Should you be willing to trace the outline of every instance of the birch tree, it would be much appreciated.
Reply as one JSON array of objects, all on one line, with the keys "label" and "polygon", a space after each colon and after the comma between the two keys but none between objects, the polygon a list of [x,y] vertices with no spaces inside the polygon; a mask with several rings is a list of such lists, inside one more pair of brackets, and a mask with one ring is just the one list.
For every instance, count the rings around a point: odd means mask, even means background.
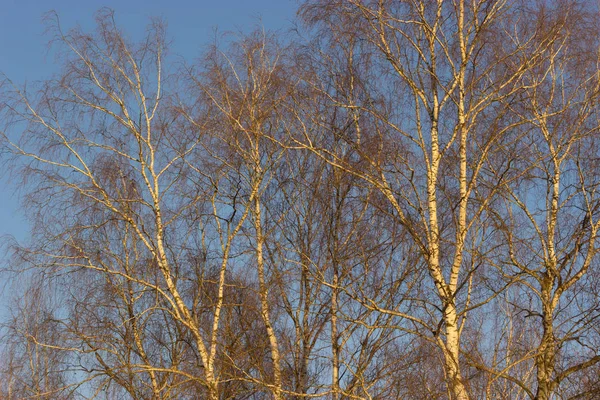
[{"label": "birch tree", "polygon": [[[303,9],[305,20],[312,24],[325,39],[324,62],[332,66],[329,77],[311,84],[330,101],[330,106],[346,110],[352,116],[342,137],[366,161],[359,169],[328,151],[310,131],[297,136],[298,145],[307,148],[348,173],[354,174],[375,187],[390,204],[395,221],[407,231],[428,270],[435,298],[423,299],[428,317],[404,313],[404,318],[417,324],[421,333],[437,344],[444,356],[444,367],[450,398],[468,399],[468,390],[461,372],[461,336],[469,310],[485,299],[472,297],[472,285],[485,239],[482,227],[487,202],[494,197],[500,185],[490,188],[482,199],[477,183],[484,171],[488,159],[513,125],[500,104],[522,91],[524,74],[538,62],[540,51],[552,41],[551,34],[539,42],[515,32],[510,23],[520,18],[509,2],[360,2],[348,1],[332,2],[306,2]],[[342,55],[332,59],[334,52]]]},{"label": "birch tree", "polygon": [[[4,83],[3,115],[8,124],[3,136],[5,149],[14,155],[14,163],[32,190],[28,201],[35,225],[33,246],[18,248],[18,252],[34,266],[47,269],[46,273],[70,275],[91,286],[103,280],[118,290],[114,295],[123,296],[121,305],[130,315],[122,318],[141,364],[127,359],[122,370],[105,359],[112,354],[110,348],[98,348],[94,331],[78,332],[83,343],[73,351],[91,354],[108,381],[126,388],[127,374],[147,374],[153,399],[172,396],[170,382],[159,379],[157,375],[172,374],[205,388],[206,398],[219,399],[221,338],[227,270],[234,240],[250,211],[253,195],[241,202],[226,189],[231,186],[232,173],[219,164],[220,156],[195,157],[196,151],[207,155],[207,145],[216,139],[201,132],[176,131],[188,123],[176,110],[165,67],[166,48],[163,25],[156,21],[150,25],[146,38],[138,44],[129,42],[117,27],[112,11],[102,9],[97,16],[98,31],[89,35],[77,29],[64,33],[54,15],[50,25],[64,57],[63,74],[42,84],[36,93],[8,82]],[[149,354],[143,339],[150,340],[148,320],[155,326],[166,325],[175,338],[161,338],[175,348],[165,349],[177,360],[177,347],[184,342],[197,357],[191,371],[171,365],[161,365],[167,354]],[[104,300],[93,298],[94,290],[77,294],[76,299],[88,309],[90,317],[97,318]],[[88,329],[81,325],[81,309],[74,308],[63,322],[77,329]],[[216,284],[217,297],[210,299],[204,297],[205,287]],[[148,297],[154,300],[143,308],[138,305]],[[211,275],[209,269],[219,264],[217,276]],[[104,338],[101,344],[110,346],[110,338]],[[208,179],[206,174],[212,167],[214,172]],[[191,158],[202,163],[191,164]]]},{"label": "birch tree", "polygon": [[1,154],[25,194],[23,204],[33,229],[28,243],[11,244],[5,269],[27,283],[2,329],[1,396],[9,398],[258,399],[513,399],[590,398],[598,394],[600,361],[598,237],[599,222],[598,125],[598,15],[589,2],[469,1],[465,0],[409,1],[307,0],[299,8],[300,27],[288,35],[259,30],[221,38],[193,63],[172,64],[163,23],[154,19],[138,42],[119,29],[112,11],[100,10],[95,31],[64,30],[55,14],[47,19],[61,69],[55,77],[24,87],[3,77],[0,94]]},{"label": "birch tree", "polygon": [[504,262],[509,267],[505,273],[518,276],[519,293],[527,293],[513,303],[517,311],[536,321],[529,325],[531,333],[536,332],[536,344],[529,354],[535,365],[535,383],[520,378],[532,399],[550,399],[555,394],[565,397],[582,396],[571,384],[563,385],[567,380],[599,362],[596,333],[590,329],[597,318],[597,298],[585,289],[590,284],[588,275],[596,266],[598,231],[598,180],[596,160],[598,121],[597,116],[598,72],[597,16],[574,3],[549,5],[536,11],[539,31],[555,26],[559,34],[546,51],[543,62],[524,76],[528,88],[523,101],[510,110],[526,122],[527,135],[518,157],[511,156],[527,174],[502,190],[505,205],[498,204],[495,212],[502,221],[507,258]]}]

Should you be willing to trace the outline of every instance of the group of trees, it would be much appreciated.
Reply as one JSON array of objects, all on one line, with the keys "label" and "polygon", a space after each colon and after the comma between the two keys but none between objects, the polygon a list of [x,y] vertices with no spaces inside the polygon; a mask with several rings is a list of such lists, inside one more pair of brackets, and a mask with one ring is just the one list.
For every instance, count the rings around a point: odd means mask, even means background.
[{"label": "group of trees", "polygon": [[31,89],[3,80],[0,101],[4,161],[21,184],[32,233],[27,245],[12,243],[6,269],[16,283],[9,317],[2,326],[0,397],[8,399],[385,399],[592,399],[600,396],[600,270],[598,248],[600,215],[600,15],[592,1],[446,0],[307,0],[299,9],[300,28],[284,37],[258,30],[209,49],[195,64],[171,64],[162,23],[153,20],[144,39],[135,43],[118,29],[111,11],[98,12],[96,32],[63,31],[55,18],[50,26],[63,66],[60,74]]}]

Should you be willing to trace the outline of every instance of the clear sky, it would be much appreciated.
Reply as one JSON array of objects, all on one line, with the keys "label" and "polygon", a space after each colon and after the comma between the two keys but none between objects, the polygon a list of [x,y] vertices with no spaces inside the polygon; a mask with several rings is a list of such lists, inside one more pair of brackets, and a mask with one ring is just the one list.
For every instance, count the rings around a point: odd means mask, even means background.
[{"label": "clear sky", "polygon": [[[295,15],[297,0],[103,0],[0,0],[0,71],[17,84],[42,80],[58,70],[53,57],[48,51],[48,37],[44,35],[43,14],[55,9],[65,30],[79,24],[85,29],[94,29],[94,14],[99,8],[108,7],[115,10],[117,23],[128,34],[134,37],[143,34],[146,25],[151,17],[162,17],[167,22],[168,34],[173,41],[171,52],[182,56],[191,62],[214,37],[215,27],[219,31],[240,30],[245,31],[258,25],[274,30],[284,30],[290,27]],[[0,235],[12,235],[19,240],[26,239],[28,232],[28,227],[19,206],[19,200],[14,187],[5,177],[0,177]]]}]

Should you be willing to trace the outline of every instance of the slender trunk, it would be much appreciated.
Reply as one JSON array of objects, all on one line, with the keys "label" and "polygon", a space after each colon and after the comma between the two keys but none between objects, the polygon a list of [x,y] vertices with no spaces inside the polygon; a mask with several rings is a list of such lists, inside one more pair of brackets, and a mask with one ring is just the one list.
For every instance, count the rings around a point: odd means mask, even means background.
[{"label": "slender trunk", "polygon": [[543,321],[543,332],[541,340],[538,346],[538,353],[535,359],[537,374],[537,388],[535,398],[537,400],[546,400],[550,399],[553,390],[555,386],[553,379],[553,375],[555,367],[555,359],[556,351],[553,326],[553,308],[551,298],[551,289],[553,283],[549,275],[545,274],[543,281],[542,295],[543,307],[542,315]]},{"label": "slender trunk", "polygon": [[462,380],[459,357],[460,353],[460,337],[461,329],[459,325],[455,302],[459,280],[459,274],[462,266],[464,245],[467,229],[467,208],[469,195],[467,185],[467,138],[465,98],[465,68],[468,59],[467,48],[467,43],[464,31],[464,1],[460,0],[458,4],[458,34],[461,57],[461,66],[457,77],[458,99],[457,127],[460,139],[459,148],[459,187],[460,191],[459,208],[456,231],[455,253],[449,279],[447,304],[444,315],[446,331],[446,367],[452,395],[455,400],[467,400],[469,396]]},{"label": "slender trunk", "polygon": [[217,383],[213,381],[214,382],[208,382],[207,386],[208,392],[208,399],[211,400],[219,400],[218,387]]},{"label": "slender trunk", "polygon": [[257,195],[254,201],[254,222],[256,234],[256,259],[257,263],[261,306],[261,315],[265,325],[270,345],[272,364],[273,362],[273,378],[274,382],[272,390],[275,400],[282,399],[282,387],[280,363],[280,356],[278,342],[270,317],[268,293],[268,288],[266,282],[263,249],[265,239],[262,230],[262,222],[260,196]]},{"label": "slender trunk", "polygon": [[337,322],[338,302],[338,291],[337,287],[338,283],[338,277],[337,268],[334,267],[333,286],[331,304],[331,332],[332,354],[332,400],[339,400],[339,343]]},{"label": "slender trunk", "polygon": [[548,232],[547,243],[547,255],[544,261],[546,270],[540,279],[541,289],[542,315],[543,332],[535,360],[537,375],[537,381],[536,400],[549,400],[554,387],[553,374],[555,367],[555,356],[556,352],[553,327],[553,316],[556,305],[553,300],[553,288],[555,284],[555,278],[558,274],[557,267],[557,258],[555,244],[559,205],[561,174],[561,161],[551,140],[551,135],[545,128],[545,119],[542,130],[549,146],[553,159],[554,170],[550,182],[551,197],[549,203],[549,213],[547,217]]},{"label": "slender trunk", "polygon": [[453,400],[467,400],[469,397],[463,382],[461,374],[459,361],[460,349],[460,335],[456,308],[453,302],[447,306],[445,313],[444,312],[446,340],[444,349],[445,363],[447,378]]},{"label": "slender trunk", "polygon": [[310,333],[312,329],[309,318],[310,314],[310,308],[312,301],[310,294],[310,287],[308,266],[308,262],[303,265],[302,281],[304,296],[304,304],[302,328],[301,340],[300,361],[300,367],[297,393],[302,394],[306,394],[308,390],[308,365]]}]

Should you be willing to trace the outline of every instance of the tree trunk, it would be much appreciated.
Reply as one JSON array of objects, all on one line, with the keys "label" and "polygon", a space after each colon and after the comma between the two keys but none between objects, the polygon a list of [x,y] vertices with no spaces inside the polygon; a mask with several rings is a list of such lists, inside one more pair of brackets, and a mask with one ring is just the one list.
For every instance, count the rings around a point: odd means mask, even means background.
[{"label": "tree trunk", "polygon": [[460,363],[459,359],[460,351],[460,338],[458,322],[456,310],[454,304],[449,304],[445,312],[446,338],[444,349],[445,365],[448,383],[453,400],[468,400],[469,396],[463,382],[460,370]]}]

